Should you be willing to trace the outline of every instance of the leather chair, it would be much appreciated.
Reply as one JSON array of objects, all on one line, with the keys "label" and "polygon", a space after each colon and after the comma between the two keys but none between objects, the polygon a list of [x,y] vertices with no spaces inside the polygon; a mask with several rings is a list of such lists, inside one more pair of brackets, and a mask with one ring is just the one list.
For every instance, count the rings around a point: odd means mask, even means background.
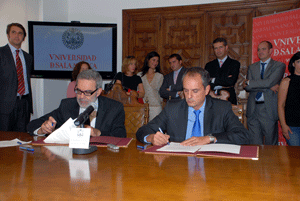
[{"label": "leather chair", "polygon": [[[238,116],[239,119],[242,124],[244,124],[244,112],[243,105],[233,105],[232,103],[232,109],[235,115]],[[220,95],[215,94],[214,91],[210,91],[209,95],[214,98],[220,99],[223,100],[227,100],[227,102],[230,95],[229,92],[225,90],[221,90],[220,93]]]},{"label": "leather chair", "polygon": [[131,91],[130,95],[127,95],[121,84],[115,83],[112,89],[106,94],[103,92],[101,95],[105,96],[123,103],[125,112],[125,126],[127,134],[127,137],[136,139],[135,135],[138,129],[142,126],[148,123],[149,119],[149,104],[147,103],[143,104],[139,103],[137,98],[138,96],[137,92],[133,90]]}]

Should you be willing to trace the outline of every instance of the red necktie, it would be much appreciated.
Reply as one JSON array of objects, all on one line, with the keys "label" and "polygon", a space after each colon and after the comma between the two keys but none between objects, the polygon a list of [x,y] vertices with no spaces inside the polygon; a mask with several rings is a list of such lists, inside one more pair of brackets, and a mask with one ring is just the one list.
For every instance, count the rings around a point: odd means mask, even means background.
[{"label": "red necktie", "polygon": [[18,92],[21,96],[24,95],[25,91],[25,86],[24,81],[23,70],[22,63],[19,56],[19,50],[16,50],[16,65],[18,80]]},{"label": "red necktie", "polygon": [[222,67],[223,63],[222,59],[221,61],[220,59],[220,69]]}]

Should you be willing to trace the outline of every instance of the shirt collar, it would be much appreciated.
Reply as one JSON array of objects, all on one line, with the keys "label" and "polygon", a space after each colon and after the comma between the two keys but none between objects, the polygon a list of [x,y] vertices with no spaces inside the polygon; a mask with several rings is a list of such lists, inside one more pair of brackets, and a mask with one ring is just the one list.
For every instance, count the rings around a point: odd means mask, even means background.
[{"label": "shirt collar", "polygon": [[[193,114],[194,114],[195,109],[194,108],[189,106],[188,109],[188,114],[189,112],[188,119],[189,120],[195,121],[195,115],[190,115]],[[202,112],[199,114],[204,114],[205,107],[206,103],[206,97],[205,100],[201,108],[199,110]]]},{"label": "shirt collar", "polygon": [[218,59],[219,64],[221,60],[223,63],[224,65],[224,63],[228,57],[227,54],[222,60]]},{"label": "shirt collar", "polygon": [[180,70],[181,72],[182,67],[176,71],[173,72],[177,72],[179,75]]},{"label": "shirt collar", "polygon": [[266,63],[265,68],[267,66],[271,59],[271,56],[269,59],[264,62],[262,62],[260,59],[260,64],[263,63]]},{"label": "shirt collar", "polygon": [[19,53],[23,52],[22,51],[21,48],[19,49],[16,48],[9,43],[8,44],[10,48],[12,53],[15,53],[17,49],[18,50],[21,51]]}]

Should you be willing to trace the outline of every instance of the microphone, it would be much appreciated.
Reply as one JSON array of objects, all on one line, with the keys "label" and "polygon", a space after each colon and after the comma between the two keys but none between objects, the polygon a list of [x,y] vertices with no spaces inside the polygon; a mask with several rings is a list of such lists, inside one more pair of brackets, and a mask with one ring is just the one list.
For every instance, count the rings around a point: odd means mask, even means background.
[{"label": "microphone", "polygon": [[96,103],[92,102],[94,103],[91,103],[91,105],[87,107],[85,111],[80,114],[74,122],[75,126],[78,126],[84,123],[89,117],[89,116],[97,107]]}]

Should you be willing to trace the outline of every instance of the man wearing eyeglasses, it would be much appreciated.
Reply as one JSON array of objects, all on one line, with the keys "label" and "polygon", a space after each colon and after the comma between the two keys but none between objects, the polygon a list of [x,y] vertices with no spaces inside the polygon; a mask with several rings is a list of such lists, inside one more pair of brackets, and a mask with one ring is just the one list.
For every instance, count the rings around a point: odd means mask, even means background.
[{"label": "man wearing eyeglasses", "polygon": [[59,108],[45,115],[38,119],[34,120],[29,123],[27,127],[28,131],[32,134],[40,135],[45,134],[49,134],[66,122],[70,117],[74,119],[81,113],[90,105],[94,102],[98,106],[97,113],[94,118],[92,118],[89,125],[84,126],[91,129],[91,136],[105,136],[126,137],[126,132],[124,124],[125,118],[124,106],[120,102],[101,96],[100,95],[102,91],[102,80],[101,75],[97,72],[93,70],[87,70],[80,73],[77,78],[75,90],[76,98],[63,99],[60,104]]}]

